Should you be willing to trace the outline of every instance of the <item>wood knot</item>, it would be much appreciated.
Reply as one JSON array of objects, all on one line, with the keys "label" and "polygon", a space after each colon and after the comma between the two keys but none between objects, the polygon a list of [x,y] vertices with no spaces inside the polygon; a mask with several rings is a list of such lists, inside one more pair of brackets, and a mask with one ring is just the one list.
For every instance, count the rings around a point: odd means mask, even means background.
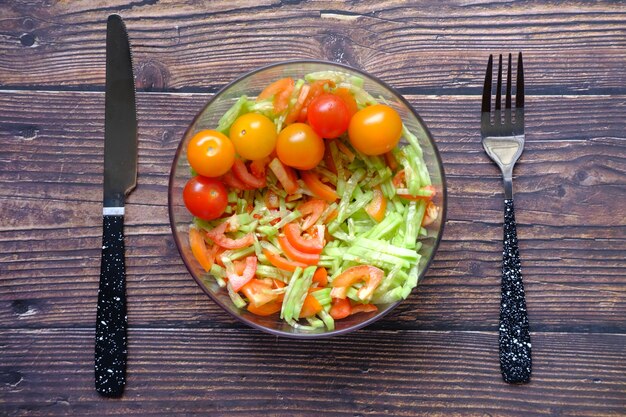
[{"label": "wood knot", "polygon": [[356,55],[352,47],[350,40],[344,36],[336,33],[328,33],[322,38],[321,43],[322,53],[328,60],[352,66],[358,66],[356,60]]},{"label": "wood knot", "polygon": [[20,36],[20,42],[22,46],[29,47],[36,46],[36,38],[34,34],[32,33],[24,33],[24,34]]},{"label": "wood knot", "polygon": [[39,133],[40,129],[35,126],[24,126],[16,132],[16,136],[20,139],[27,141],[31,141],[37,138]]},{"label": "wood knot", "polygon": [[137,68],[136,77],[136,88],[146,91],[161,90],[167,88],[170,75],[169,72],[162,63],[155,61],[149,61],[139,65]]},{"label": "wood knot", "polygon": [[30,316],[36,314],[38,311],[33,300],[25,300],[14,300],[11,304],[14,313],[20,318]]}]

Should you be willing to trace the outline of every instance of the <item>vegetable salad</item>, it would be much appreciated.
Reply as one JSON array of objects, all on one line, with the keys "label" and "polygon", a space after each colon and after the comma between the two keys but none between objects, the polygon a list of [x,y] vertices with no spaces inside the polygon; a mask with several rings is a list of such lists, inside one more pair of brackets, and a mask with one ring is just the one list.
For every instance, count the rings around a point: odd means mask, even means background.
[{"label": "vegetable salad", "polygon": [[[336,71],[309,73],[302,79],[283,78],[272,83],[255,98],[243,96],[223,115],[215,129],[197,132],[188,143],[187,156],[192,169],[192,176],[183,190],[184,203],[194,217],[188,233],[194,258],[228,293],[236,306],[259,316],[277,315],[293,327],[306,329],[335,328],[335,322],[351,315],[378,311],[378,306],[406,298],[418,282],[421,238],[427,234],[426,228],[439,217],[439,208],[431,201],[435,193],[416,137],[408,130],[395,110],[371,96],[363,87],[363,79]],[[407,146],[398,146],[401,137],[407,141]]]}]

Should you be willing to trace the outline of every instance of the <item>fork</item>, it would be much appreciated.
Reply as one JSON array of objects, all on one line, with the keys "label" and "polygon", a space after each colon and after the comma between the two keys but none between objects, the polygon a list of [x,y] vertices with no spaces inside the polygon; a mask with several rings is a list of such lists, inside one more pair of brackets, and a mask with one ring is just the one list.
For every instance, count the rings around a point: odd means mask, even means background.
[{"label": "fork", "polygon": [[514,211],[512,180],[512,171],[523,150],[525,137],[524,132],[524,88],[522,55],[520,51],[518,59],[514,115],[512,110],[511,90],[512,56],[508,55],[508,62],[505,107],[502,112],[502,55],[500,55],[496,89],[495,110],[491,112],[491,102],[493,55],[489,56],[482,97],[481,130],[482,144],[487,154],[498,166],[502,173],[505,193],[504,208],[504,227],[500,317],[499,330],[499,346],[500,366],[504,381],[508,383],[524,383],[529,381],[532,367],[530,333],[523,285]]}]

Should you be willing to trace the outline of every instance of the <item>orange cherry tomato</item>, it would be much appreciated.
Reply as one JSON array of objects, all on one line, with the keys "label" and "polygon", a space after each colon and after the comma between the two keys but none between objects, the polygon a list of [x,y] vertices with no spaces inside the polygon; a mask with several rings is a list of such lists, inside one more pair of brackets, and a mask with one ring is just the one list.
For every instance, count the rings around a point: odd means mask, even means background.
[{"label": "orange cherry tomato", "polygon": [[283,78],[274,82],[264,89],[257,97],[257,101],[273,97],[274,111],[277,113],[281,113],[288,108],[290,98],[295,84],[293,78]]},{"label": "orange cherry tomato", "polygon": [[317,197],[329,202],[333,202],[337,200],[339,196],[335,190],[320,180],[316,172],[310,171],[301,171],[301,177],[303,181],[309,190]]},{"label": "orange cherry tomato", "polygon": [[202,130],[194,135],[189,142],[187,146],[187,158],[192,168],[200,175],[207,177],[217,177],[222,175],[229,171],[234,162],[235,156],[235,149],[230,139],[221,133],[213,130]]},{"label": "orange cherry tomato", "polygon": [[247,113],[237,118],[230,129],[230,138],[237,153],[242,157],[249,160],[256,160],[264,158],[270,155],[273,151],[275,147],[277,138],[276,126],[270,119],[263,115],[255,113]]},{"label": "orange cherry tomato", "polygon": [[393,149],[398,143],[402,134],[402,121],[398,113],[390,107],[382,104],[377,104],[365,108],[357,112],[351,119],[348,131],[351,144],[359,151],[367,155],[381,155]]},{"label": "orange cherry tomato", "polygon": [[365,207],[365,211],[375,220],[380,223],[384,219],[387,205],[387,201],[382,192],[379,186],[376,186],[373,191],[374,194],[371,202]]},{"label": "orange cherry tomato", "polygon": [[324,142],[310,126],[302,123],[295,123],[286,127],[279,133],[276,146],[277,156],[283,164],[302,170],[308,170],[314,168],[322,159],[324,155]]},{"label": "orange cherry tomato", "polygon": [[293,246],[285,236],[279,236],[278,239],[278,243],[285,253],[290,260],[308,265],[316,265],[319,261],[320,257],[320,253],[314,254],[300,251]]},{"label": "orange cherry tomato", "polygon": [[352,308],[350,303],[348,299],[334,298],[329,313],[335,320],[341,319],[349,316],[351,312]]}]

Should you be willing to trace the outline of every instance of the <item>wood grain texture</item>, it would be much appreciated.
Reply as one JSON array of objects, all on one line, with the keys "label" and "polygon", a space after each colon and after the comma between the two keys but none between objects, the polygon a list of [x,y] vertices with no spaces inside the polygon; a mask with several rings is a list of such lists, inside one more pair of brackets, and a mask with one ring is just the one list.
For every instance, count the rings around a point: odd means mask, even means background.
[{"label": "wood grain texture", "polygon": [[124,399],[103,402],[92,389],[93,377],[92,353],[93,330],[38,330],[0,331],[3,348],[0,376],[1,411],[12,416],[69,415],[94,416],[113,415],[136,416],[166,415],[255,416],[412,416],[416,415],[519,416],[621,416],[626,406],[626,335],[533,333],[534,371],[532,384],[522,387],[502,384],[497,361],[497,334],[488,332],[361,331],[350,336],[308,342],[280,339],[249,330],[148,330],[130,328],[128,382]]},{"label": "wood grain texture", "polygon": [[[605,332],[626,330],[626,213],[626,145],[623,112],[626,96],[583,96],[551,97],[528,97],[527,145],[516,171],[515,185],[519,235],[533,331],[578,331]],[[0,180],[4,184],[0,190],[0,327],[91,327],[94,320],[101,233],[100,211],[102,171],[103,93],[54,92],[0,92]],[[502,222],[502,191],[499,172],[484,154],[478,137],[477,96],[407,96],[424,117],[439,144],[448,179],[449,213],[444,240],[429,273],[417,291],[392,314],[376,324],[375,328],[494,330],[497,326]],[[128,200],[126,221],[129,307],[130,324],[136,326],[241,327],[203,295],[184,268],[171,237],[166,206],[168,173],[175,148],[186,126],[210,95],[139,93],[138,98],[140,143],[138,187]],[[591,120],[583,116],[590,112],[597,116]]]},{"label": "wood grain texture", "polygon": [[527,83],[529,93],[624,93],[626,76],[626,10],[620,2],[546,1],[495,2],[479,1],[428,2],[368,1],[339,2],[335,1],[235,1],[231,0],[186,2],[126,1],[54,2],[15,0],[0,5],[0,87],[67,89],[102,89],[104,84],[105,34],[106,15],[119,12],[127,23],[133,48],[138,88],[153,91],[171,90],[202,91],[215,88],[256,67],[280,60],[301,58],[326,59],[347,63],[372,72],[407,92],[478,93],[487,54],[524,51]]}]

